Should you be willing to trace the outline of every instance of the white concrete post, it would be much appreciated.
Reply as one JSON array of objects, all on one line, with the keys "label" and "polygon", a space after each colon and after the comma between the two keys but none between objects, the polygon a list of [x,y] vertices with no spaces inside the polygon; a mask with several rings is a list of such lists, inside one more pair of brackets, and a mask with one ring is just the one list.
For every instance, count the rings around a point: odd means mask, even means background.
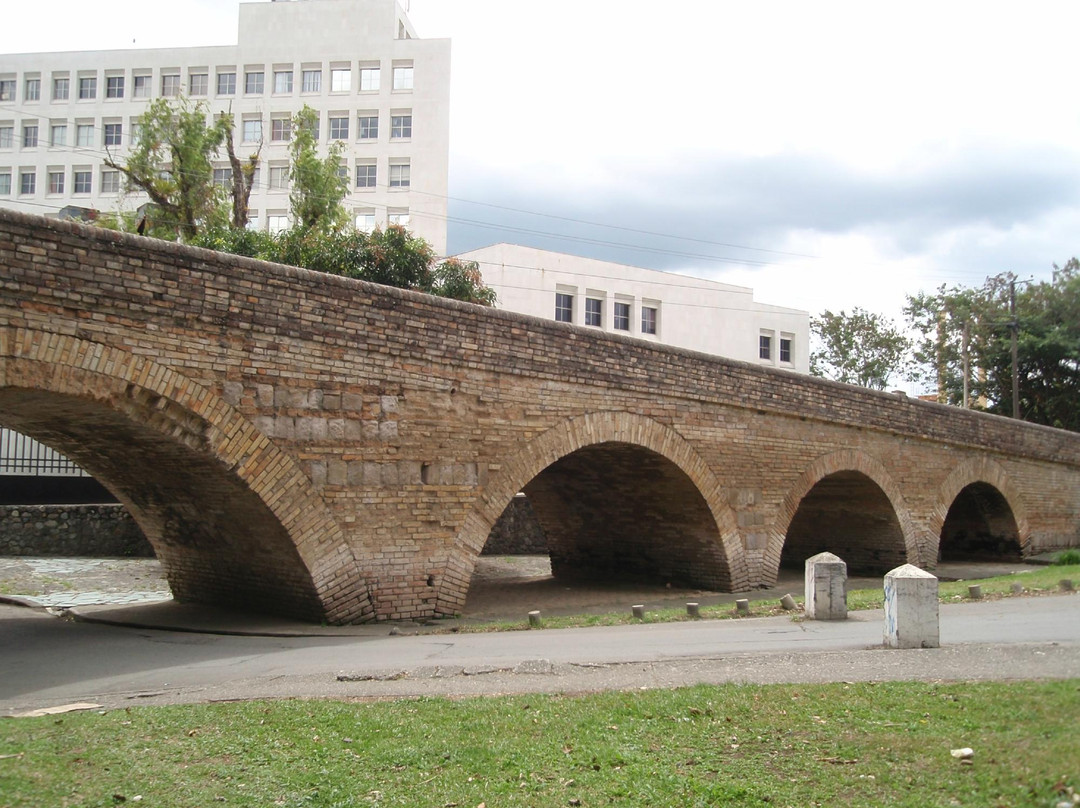
[{"label": "white concrete post", "polygon": [[938,578],[910,564],[905,564],[888,572],[884,577],[885,643],[888,647],[904,649],[915,648],[937,648],[940,644],[938,591]]},{"label": "white concrete post", "polygon": [[843,620],[847,618],[846,591],[847,568],[845,562],[837,556],[828,552],[822,552],[806,560],[805,565],[805,615],[807,619],[824,620]]}]

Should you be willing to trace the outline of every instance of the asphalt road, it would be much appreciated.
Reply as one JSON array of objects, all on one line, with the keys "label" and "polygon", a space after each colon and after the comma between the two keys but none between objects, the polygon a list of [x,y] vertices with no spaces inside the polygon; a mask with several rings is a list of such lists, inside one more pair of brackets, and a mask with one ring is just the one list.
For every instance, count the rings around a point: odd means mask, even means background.
[{"label": "asphalt road", "polygon": [[882,612],[855,612],[844,622],[794,621],[787,617],[479,634],[428,634],[392,637],[380,629],[365,636],[275,638],[194,634],[89,624],[56,619],[40,612],[0,604],[0,715],[85,700],[111,708],[131,705],[281,697],[344,698],[396,697],[427,694],[466,695],[512,692],[572,692],[618,688],[674,686],[702,682],[803,682],[881,680],[945,680],[1080,677],[1080,593],[941,606],[941,648],[907,651],[882,649]]}]

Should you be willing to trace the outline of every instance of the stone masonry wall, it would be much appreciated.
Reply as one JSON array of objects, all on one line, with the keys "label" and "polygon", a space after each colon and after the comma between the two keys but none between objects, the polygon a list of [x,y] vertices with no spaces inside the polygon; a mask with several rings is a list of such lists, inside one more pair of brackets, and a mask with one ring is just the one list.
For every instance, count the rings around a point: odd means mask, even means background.
[{"label": "stone masonry wall", "polygon": [[482,552],[487,555],[535,555],[548,553],[548,543],[527,496],[515,496],[493,526]]},{"label": "stone masonry wall", "polygon": [[0,556],[75,556],[98,557],[152,557],[154,551],[123,505],[24,505],[20,506],[0,506]]}]

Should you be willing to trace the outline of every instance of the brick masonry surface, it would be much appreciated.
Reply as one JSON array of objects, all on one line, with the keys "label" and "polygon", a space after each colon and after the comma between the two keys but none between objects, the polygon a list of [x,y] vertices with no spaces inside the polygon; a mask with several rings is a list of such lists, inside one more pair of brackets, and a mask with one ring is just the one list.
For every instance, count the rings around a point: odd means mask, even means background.
[{"label": "brick masonry surface", "polygon": [[0,556],[75,556],[98,557],[146,557],[154,555],[154,551],[134,521],[121,505],[25,505],[21,506],[0,506]]},{"label": "brick masonry surface", "polygon": [[[526,492],[549,544],[554,572],[567,576],[636,577],[738,591],[774,582],[787,541],[802,555],[827,549],[859,567],[883,571],[900,560],[933,569],[941,542],[964,541],[963,531],[1001,532],[1025,554],[1078,545],[1080,435],[404,291],[21,214],[0,211],[0,421],[63,451],[116,493],[154,547],[177,597],[334,622],[431,617],[461,611],[474,563],[496,520],[518,492]],[[983,502],[996,502],[993,518],[980,516]]]}]

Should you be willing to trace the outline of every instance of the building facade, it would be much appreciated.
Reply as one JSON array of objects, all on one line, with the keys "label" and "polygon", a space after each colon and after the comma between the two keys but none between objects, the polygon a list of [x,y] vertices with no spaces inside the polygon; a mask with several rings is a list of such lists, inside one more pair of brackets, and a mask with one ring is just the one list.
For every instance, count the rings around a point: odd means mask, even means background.
[{"label": "building facade", "polygon": [[477,262],[484,280],[498,295],[497,307],[529,315],[566,322],[761,365],[773,366],[803,373],[809,373],[809,314],[803,311],[755,302],[752,289],[686,276],[503,243],[464,253],[457,258]]},{"label": "building facade", "polygon": [[[108,154],[122,160],[130,147],[138,119],[153,98],[184,96],[207,104],[211,115],[229,112],[234,116],[236,151],[243,158],[262,146],[261,165],[250,202],[252,227],[275,230],[288,226],[290,120],[305,104],[319,112],[319,142],[340,141],[346,144],[343,168],[350,182],[345,204],[362,229],[398,222],[427,240],[439,254],[445,253],[448,166],[450,43],[446,39],[419,40],[402,7],[394,0],[294,0],[290,2],[252,2],[240,4],[237,45],[228,46],[0,55],[0,205],[42,215],[58,215],[66,205],[105,211],[136,209],[147,197],[124,193],[120,173],[103,165]],[[213,178],[224,186],[232,177],[224,149]]]}]

